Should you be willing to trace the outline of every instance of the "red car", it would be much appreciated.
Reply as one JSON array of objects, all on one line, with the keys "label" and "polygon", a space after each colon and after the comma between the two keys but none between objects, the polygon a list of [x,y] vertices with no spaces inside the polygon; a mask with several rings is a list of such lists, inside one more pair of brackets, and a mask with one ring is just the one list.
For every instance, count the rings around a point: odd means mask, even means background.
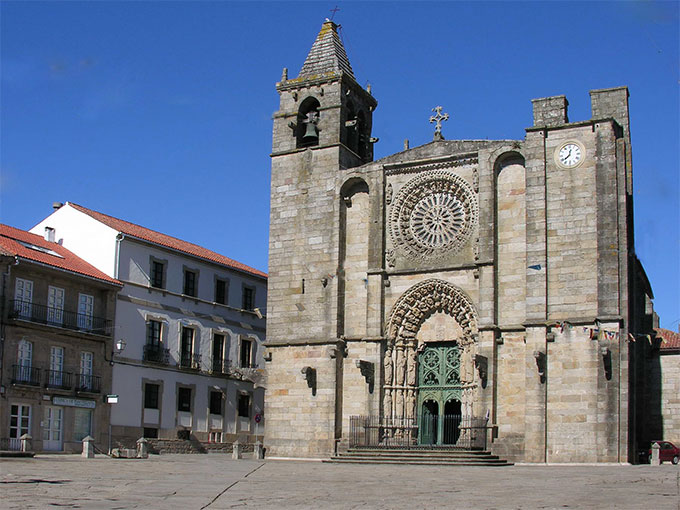
[{"label": "red car", "polygon": [[[668,441],[652,441],[651,444],[658,443],[660,447],[659,452],[659,457],[661,462],[666,461],[670,461],[674,464],[678,464],[680,460],[680,448],[677,447],[672,443]],[[651,447],[648,452],[648,457],[650,464],[652,460],[652,452]]]}]

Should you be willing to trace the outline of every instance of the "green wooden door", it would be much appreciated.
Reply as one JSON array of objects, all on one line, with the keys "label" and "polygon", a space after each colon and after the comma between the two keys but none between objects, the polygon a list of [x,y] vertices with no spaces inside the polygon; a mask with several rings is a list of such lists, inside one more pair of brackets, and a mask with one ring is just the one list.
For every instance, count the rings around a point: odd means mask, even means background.
[{"label": "green wooden door", "polygon": [[418,365],[418,403],[419,425],[419,443],[424,444],[444,444],[443,414],[447,402],[454,400],[461,401],[462,393],[462,388],[460,380],[460,353],[457,343],[439,343],[426,346],[419,356]]}]

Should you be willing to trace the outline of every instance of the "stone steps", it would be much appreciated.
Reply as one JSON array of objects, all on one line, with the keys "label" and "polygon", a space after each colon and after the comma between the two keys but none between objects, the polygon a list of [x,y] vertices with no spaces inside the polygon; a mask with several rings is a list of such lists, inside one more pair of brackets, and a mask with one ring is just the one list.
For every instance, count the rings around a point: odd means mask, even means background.
[{"label": "stone steps", "polygon": [[508,466],[512,464],[487,451],[467,450],[419,449],[415,450],[369,449],[351,449],[333,456],[324,462],[341,463],[387,464],[432,465],[486,466]]}]

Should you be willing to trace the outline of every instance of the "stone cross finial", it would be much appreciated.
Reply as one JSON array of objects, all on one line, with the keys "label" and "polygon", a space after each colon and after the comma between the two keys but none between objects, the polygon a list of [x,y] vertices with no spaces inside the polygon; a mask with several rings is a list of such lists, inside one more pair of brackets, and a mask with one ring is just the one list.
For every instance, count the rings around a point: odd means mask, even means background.
[{"label": "stone cross finial", "polygon": [[330,19],[332,21],[336,13],[340,10],[336,4],[335,8],[330,10],[333,13]]},{"label": "stone cross finial", "polygon": [[436,114],[430,117],[429,122],[432,123],[436,122],[436,124],[434,136],[434,140],[443,140],[444,138],[441,132],[441,122],[449,120],[449,114],[447,113],[442,114],[441,111],[443,107],[441,106],[437,106],[431,110],[434,112],[436,112]]}]

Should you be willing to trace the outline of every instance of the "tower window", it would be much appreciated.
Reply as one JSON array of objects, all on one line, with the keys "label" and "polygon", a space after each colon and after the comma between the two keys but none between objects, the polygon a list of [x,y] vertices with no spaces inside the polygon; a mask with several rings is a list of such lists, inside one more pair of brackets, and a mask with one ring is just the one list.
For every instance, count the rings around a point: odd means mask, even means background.
[{"label": "tower window", "polygon": [[296,144],[297,148],[318,145],[319,141],[319,131],[318,124],[320,115],[319,112],[320,104],[318,100],[313,97],[309,97],[302,101],[298,111],[297,120],[297,125],[295,130],[296,140]]}]

